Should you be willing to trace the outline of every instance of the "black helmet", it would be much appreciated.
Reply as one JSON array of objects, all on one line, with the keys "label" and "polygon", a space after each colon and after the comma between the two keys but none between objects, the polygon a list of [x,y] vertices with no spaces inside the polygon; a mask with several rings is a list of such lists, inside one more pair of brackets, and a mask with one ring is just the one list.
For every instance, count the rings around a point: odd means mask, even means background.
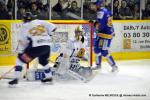
[{"label": "black helmet", "polygon": [[24,22],[28,22],[34,20],[35,16],[30,12],[26,12],[24,16],[23,15],[23,20]]}]

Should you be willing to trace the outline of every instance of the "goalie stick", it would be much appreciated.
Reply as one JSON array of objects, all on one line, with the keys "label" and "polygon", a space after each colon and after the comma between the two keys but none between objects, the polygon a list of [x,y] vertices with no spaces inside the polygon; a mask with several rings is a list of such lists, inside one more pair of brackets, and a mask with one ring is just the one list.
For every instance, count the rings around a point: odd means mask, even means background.
[{"label": "goalie stick", "polygon": [[73,49],[72,54],[71,52],[70,59],[72,57],[75,51],[75,49]]}]

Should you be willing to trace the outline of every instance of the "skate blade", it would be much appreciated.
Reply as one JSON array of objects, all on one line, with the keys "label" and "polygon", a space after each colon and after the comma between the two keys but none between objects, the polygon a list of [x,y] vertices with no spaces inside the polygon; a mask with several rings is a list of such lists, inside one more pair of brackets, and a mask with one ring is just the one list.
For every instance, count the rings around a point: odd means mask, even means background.
[{"label": "skate blade", "polygon": [[11,88],[16,88],[18,86],[16,84],[12,85],[9,84],[8,87]]},{"label": "skate blade", "polygon": [[101,67],[94,67],[90,69],[94,70],[93,71],[101,70]]},{"label": "skate blade", "polygon": [[53,85],[55,83],[52,81],[50,82],[41,82],[42,84],[47,85]]},{"label": "skate blade", "polygon": [[55,83],[51,82],[42,82],[42,84],[47,85],[53,85]]},{"label": "skate blade", "polygon": [[118,69],[114,71],[111,71],[112,74],[116,74],[120,72],[119,71]]}]

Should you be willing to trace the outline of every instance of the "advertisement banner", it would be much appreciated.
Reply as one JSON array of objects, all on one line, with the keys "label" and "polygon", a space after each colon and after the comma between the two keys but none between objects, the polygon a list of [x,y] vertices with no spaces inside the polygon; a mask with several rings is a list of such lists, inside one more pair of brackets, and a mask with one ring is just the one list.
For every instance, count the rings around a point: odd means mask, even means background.
[{"label": "advertisement banner", "polygon": [[118,23],[120,22],[114,22],[115,31],[116,35],[112,41],[111,50],[113,52],[135,52],[150,51],[150,22],[146,22],[142,21],[144,22],[126,22],[120,23],[122,22]]},{"label": "advertisement banner", "polygon": [[[150,21],[139,21],[141,22],[135,21],[131,21],[127,22],[123,21],[115,21],[113,22],[114,24],[115,32],[115,36],[112,40],[112,42],[110,50],[112,52],[137,52],[150,51]],[[0,21],[0,55],[7,55],[14,54],[15,50],[16,52],[17,42],[17,33],[18,29],[22,26],[22,22],[21,24],[20,21],[11,21],[3,20],[5,21]]]},{"label": "advertisement banner", "polygon": [[123,41],[123,50],[130,51],[150,51],[150,26],[148,22],[145,22],[141,23],[126,23],[122,24],[122,31],[123,39],[122,37]]},{"label": "advertisement banner", "polygon": [[8,21],[0,21],[0,55],[7,55],[11,54],[11,31],[10,28],[11,30],[10,26],[10,22]]}]

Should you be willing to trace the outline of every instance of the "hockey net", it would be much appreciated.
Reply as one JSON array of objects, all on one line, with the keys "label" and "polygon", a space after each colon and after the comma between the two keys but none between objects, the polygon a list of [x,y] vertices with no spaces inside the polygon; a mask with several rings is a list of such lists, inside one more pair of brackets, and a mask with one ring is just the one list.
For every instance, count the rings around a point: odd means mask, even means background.
[{"label": "hockey net", "polygon": [[[86,37],[86,41],[88,42],[86,46],[88,54],[88,59],[87,61],[81,60],[81,65],[86,66],[92,66],[92,24],[87,21],[48,21],[56,24],[57,28],[57,29],[53,34],[51,38],[51,55],[49,61],[50,59],[50,64],[52,64],[54,63],[56,58],[59,54],[64,52],[63,48],[64,50],[65,48],[65,52],[68,52],[66,46],[69,40],[70,39],[74,37],[76,27],[81,26],[82,26],[83,35]],[[11,39],[12,45],[12,49],[11,54],[16,56],[19,51],[20,50],[21,50],[19,45],[18,44],[17,39],[18,29],[22,27],[22,23],[20,22],[12,22],[11,25],[11,31],[12,41]],[[33,61],[28,65],[30,68],[34,68],[39,66],[38,61],[37,59]],[[7,72],[7,71],[8,70],[4,71]]]},{"label": "hockey net", "polygon": [[55,59],[58,55],[59,53],[63,51],[63,52],[66,51],[64,52],[69,52],[66,46],[67,46],[67,44],[73,37],[74,39],[75,29],[79,26],[83,27],[82,28],[83,34],[86,39],[85,40],[87,43],[86,47],[86,51],[88,54],[87,53],[88,59],[87,61],[81,60],[81,64],[84,64],[86,66],[92,66],[92,29],[91,31],[92,27],[91,25],[93,25],[87,21],[77,21],[71,22],[73,21],[56,22],[55,21],[52,23],[55,23],[57,27],[57,29],[55,33],[53,34],[52,39],[51,52],[51,56],[50,60],[55,61]]}]

